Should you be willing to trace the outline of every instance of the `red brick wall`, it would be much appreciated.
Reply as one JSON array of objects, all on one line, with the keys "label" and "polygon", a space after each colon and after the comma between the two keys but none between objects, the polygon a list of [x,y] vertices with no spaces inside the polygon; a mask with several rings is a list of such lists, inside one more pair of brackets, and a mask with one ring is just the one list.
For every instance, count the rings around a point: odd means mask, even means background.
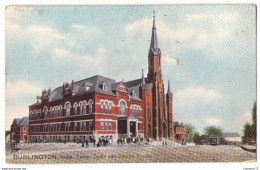
[{"label": "red brick wall", "polygon": [[[63,109],[62,112],[63,117],[59,117],[43,119],[33,119],[30,115],[29,123],[30,125],[37,124],[57,122],[71,121],[82,120],[86,120],[93,119],[94,124],[92,129],[97,131],[97,133],[112,134],[116,134],[116,127],[117,115],[120,115],[118,106],[121,99],[125,101],[127,106],[125,115],[128,116],[131,114],[130,107],[133,104],[140,106],[141,109],[144,107],[142,101],[129,100],[128,93],[118,91],[118,96],[107,95],[101,93],[87,94],[79,96],[74,96],[72,97],[67,95],[61,100],[50,102],[44,100],[41,104],[34,106],[29,107],[29,112],[40,109],[42,111],[45,106],[49,107],[48,108],[48,112],[51,107],[52,107],[61,105]],[[74,102],[77,102],[85,100],[88,102],[90,99],[94,102],[93,105],[93,114],[89,114],[81,115],[74,116],[74,110],[73,106]],[[112,109],[112,113],[100,113],[100,100],[107,100],[113,102]],[[100,131],[100,119],[104,119],[104,121],[112,120],[112,131]],[[56,132],[49,132],[49,134],[90,134],[90,132],[71,131],[61,132],[66,129],[63,123],[60,130],[62,131]],[[65,117],[64,105],[68,100],[71,104],[70,116]],[[48,134],[40,132],[30,132],[31,135],[48,135]],[[143,121],[143,111],[141,110],[139,112],[139,117],[140,117],[139,121]],[[70,129],[73,130],[74,126],[71,122]],[[142,125],[139,132],[143,132],[143,128]],[[87,112],[88,114],[88,107]],[[79,107],[78,110],[79,112]],[[79,128],[79,123],[78,126]]]}]

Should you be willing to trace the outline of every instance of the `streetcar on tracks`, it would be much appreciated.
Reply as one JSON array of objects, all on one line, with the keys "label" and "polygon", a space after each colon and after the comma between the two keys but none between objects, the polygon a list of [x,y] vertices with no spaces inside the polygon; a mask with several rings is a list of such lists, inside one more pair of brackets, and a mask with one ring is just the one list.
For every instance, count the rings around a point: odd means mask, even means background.
[{"label": "streetcar on tracks", "polygon": [[218,145],[220,142],[219,138],[216,136],[210,136],[209,142],[210,140],[210,145]]}]

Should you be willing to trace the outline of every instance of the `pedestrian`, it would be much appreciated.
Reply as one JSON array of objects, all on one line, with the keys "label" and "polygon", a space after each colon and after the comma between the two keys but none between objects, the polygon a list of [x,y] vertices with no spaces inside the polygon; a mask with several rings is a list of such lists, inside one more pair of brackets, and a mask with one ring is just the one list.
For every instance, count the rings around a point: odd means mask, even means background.
[{"label": "pedestrian", "polygon": [[118,147],[120,142],[119,139],[117,139]]},{"label": "pedestrian", "polygon": [[96,140],[94,138],[93,140],[94,148],[96,144]]},{"label": "pedestrian", "polygon": [[84,143],[85,143],[83,139],[82,141],[82,147],[84,147]]},{"label": "pedestrian", "polygon": [[85,140],[86,146],[87,148],[88,146],[88,140],[87,139]]}]

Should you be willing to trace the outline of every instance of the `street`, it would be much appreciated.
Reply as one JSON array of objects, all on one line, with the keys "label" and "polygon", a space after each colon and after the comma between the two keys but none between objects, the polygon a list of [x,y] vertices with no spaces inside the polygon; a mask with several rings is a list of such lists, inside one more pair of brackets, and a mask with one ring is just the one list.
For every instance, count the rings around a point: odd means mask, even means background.
[{"label": "street", "polygon": [[96,148],[93,147],[92,143],[87,147],[81,147],[81,144],[71,143],[32,143],[21,144],[21,149],[17,152],[11,153],[10,148],[6,147],[6,162],[9,163],[55,163],[107,163],[111,162],[116,163],[137,162],[141,163],[150,162],[235,162],[252,161],[256,160],[256,153],[252,153],[241,149],[241,147],[224,145],[214,146],[207,145],[183,146],[175,144],[164,146],[155,143],[152,145],[139,144],[121,145],[114,144],[111,146]]}]

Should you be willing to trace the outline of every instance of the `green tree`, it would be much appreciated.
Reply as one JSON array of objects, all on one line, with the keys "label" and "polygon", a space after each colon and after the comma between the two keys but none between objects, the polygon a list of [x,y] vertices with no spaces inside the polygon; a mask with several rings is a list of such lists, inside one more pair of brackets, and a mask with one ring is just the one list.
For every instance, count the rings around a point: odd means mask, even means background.
[{"label": "green tree", "polygon": [[255,101],[252,111],[252,124],[251,124],[247,122],[244,126],[243,134],[244,132],[242,139],[242,143],[250,143],[253,139],[256,143],[256,132],[257,134],[256,129],[257,131],[256,126],[257,122],[256,121],[256,117],[257,117],[256,113],[257,109],[256,107],[256,103]]},{"label": "green tree", "polygon": [[224,142],[224,139],[222,135],[222,129],[219,127],[213,126],[209,126],[204,129],[205,133],[206,136],[208,141],[209,141],[211,136],[215,136],[219,139],[221,144],[225,143]]},{"label": "green tree", "polygon": [[256,122],[257,124],[256,119],[256,103],[255,101],[254,106],[252,110],[252,123],[251,127],[252,131],[252,137],[256,142],[256,132],[257,134],[256,129]]},{"label": "green tree", "polygon": [[190,124],[186,124],[188,125],[185,125],[185,133],[186,141],[188,142],[192,142],[193,140],[194,131],[194,127]]},{"label": "green tree", "polygon": [[244,134],[242,138],[242,142],[244,143],[248,143],[249,141],[252,137],[252,129],[251,125],[247,122],[244,126]]},{"label": "green tree", "polygon": [[193,137],[193,142],[196,144],[198,144],[200,139],[200,137],[198,132],[194,132]]}]

